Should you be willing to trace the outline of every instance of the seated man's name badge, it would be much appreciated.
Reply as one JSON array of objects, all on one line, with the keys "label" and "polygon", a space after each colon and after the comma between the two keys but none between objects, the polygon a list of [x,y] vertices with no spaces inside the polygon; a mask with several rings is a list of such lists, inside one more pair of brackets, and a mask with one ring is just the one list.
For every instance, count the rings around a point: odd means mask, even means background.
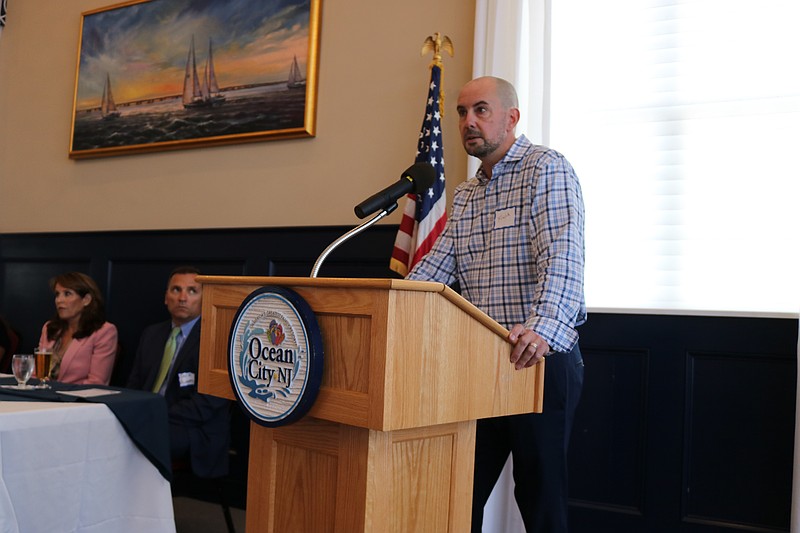
[{"label": "seated man's name badge", "polygon": [[228,352],[228,367],[231,384],[239,404],[251,419],[264,426],[276,427],[292,423],[303,417],[315,402],[321,383],[323,362],[323,352],[321,334],[315,315],[305,300],[293,290],[283,287],[268,286],[257,289],[245,298],[234,317],[229,337]]}]

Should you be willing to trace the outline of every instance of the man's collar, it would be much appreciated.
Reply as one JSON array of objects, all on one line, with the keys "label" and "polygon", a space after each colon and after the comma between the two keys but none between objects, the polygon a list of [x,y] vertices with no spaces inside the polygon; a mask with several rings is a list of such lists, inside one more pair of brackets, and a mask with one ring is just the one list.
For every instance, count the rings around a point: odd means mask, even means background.
[{"label": "man's collar", "polygon": [[[200,318],[200,314],[198,316],[191,320],[179,326],[181,329],[182,337],[187,338],[194,326]],[[173,322],[172,326],[174,327],[175,325]]]},{"label": "man's collar", "polygon": [[[523,133],[521,134],[509,148],[500,160],[492,166],[493,170],[497,166],[509,160],[519,160],[526,149],[522,148],[529,142]],[[485,172],[482,165],[481,165],[475,175],[481,185],[486,185],[491,179]]]}]

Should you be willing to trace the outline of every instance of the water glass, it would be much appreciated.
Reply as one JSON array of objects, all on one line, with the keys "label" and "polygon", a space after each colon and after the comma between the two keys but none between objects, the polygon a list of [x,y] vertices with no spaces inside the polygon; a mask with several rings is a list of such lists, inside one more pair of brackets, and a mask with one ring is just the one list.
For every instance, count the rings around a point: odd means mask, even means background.
[{"label": "water glass", "polygon": [[34,369],[34,356],[31,354],[14,354],[12,360],[12,370],[15,378],[18,384],[18,388],[23,389],[27,388],[27,382],[30,378]]}]

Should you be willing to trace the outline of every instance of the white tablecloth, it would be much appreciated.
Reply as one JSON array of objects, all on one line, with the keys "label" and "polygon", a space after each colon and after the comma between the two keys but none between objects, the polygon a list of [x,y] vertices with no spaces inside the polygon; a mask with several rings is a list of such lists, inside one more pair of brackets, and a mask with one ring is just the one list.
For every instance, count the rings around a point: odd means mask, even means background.
[{"label": "white tablecloth", "polygon": [[105,405],[32,402],[0,402],[0,533],[71,532],[114,533],[175,532],[170,484],[132,442],[116,418]]}]

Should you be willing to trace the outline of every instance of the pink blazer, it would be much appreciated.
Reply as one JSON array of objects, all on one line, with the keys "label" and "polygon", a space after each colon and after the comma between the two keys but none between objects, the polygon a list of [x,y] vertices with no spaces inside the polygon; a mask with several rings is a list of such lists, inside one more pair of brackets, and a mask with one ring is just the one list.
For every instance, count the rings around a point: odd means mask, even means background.
[{"label": "pink blazer", "polygon": [[[102,327],[88,337],[72,340],[66,350],[61,362],[57,381],[66,383],[83,384],[96,384],[109,385],[117,349],[117,328],[109,322],[105,322]],[[47,340],[46,323],[42,329],[39,346],[52,348],[55,342]]]}]

